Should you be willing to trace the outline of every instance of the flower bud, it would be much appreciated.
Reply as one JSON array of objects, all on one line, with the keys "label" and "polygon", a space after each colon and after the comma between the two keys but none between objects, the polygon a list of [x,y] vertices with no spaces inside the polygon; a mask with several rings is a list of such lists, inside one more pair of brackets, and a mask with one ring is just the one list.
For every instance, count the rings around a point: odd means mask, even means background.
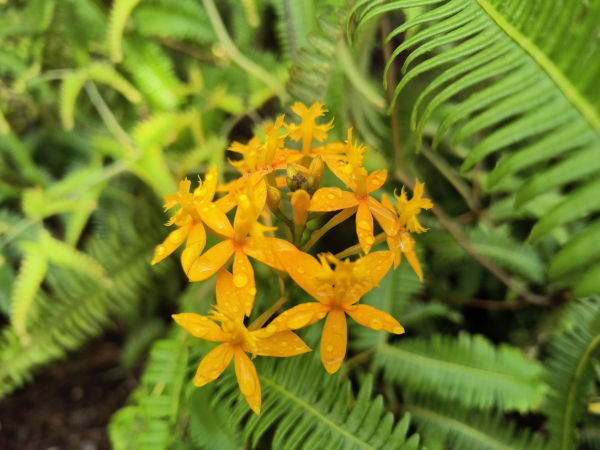
[{"label": "flower bud", "polygon": [[[308,188],[310,192],[314,192],[319,189],[325,166],[321,155],[317,155],[317,157],[312,160],[309,166],[308,173]],[[313,179],[311,183],[311,176]]]},{"label": "flower bud", "polygon": [[289,188],[293,193],[299,189],[305,189],[307,186],[307,181],[305,177],[300,173],[296,170],[292,164],[288,164],[287,168],[286,177],[286,181]]},{"label": "flower bud", "polygon": [[304,190],[300,189],[300,190],[295,191],[291,199],[292,208],[294,213],[293,218],[294,222],[297,227],[303,227],[307,220],[308,214],[308,210],[310,206],[310,197],[308,193]]},{"label": "flower bud", "polygon": [[267,198],[266,202],[270,210],[274,213],[279,210],[279,206],[281,199],[281,195],[282,195],[280,190],[269,185],[267,185]]}]

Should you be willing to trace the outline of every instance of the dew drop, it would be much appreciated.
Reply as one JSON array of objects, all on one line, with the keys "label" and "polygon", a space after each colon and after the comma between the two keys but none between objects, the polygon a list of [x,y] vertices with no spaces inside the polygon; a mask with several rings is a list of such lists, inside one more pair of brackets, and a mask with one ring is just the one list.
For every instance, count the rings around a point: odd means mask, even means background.
[{"label": "dew drop", "polygon": [[205,177],[205,181],[210,181],[214,178],[213,174],[207,174]]},{"label": "dew drop", "polygon": [[251,295],[256,295],[257,291],[255,288],[250,288],[248,292]]},{"label": "dew drop", "polygon": [[301,267],[300,266],[297,270],[297,272],[303,274],[305,271],[305,269]]},{"label": "dew drop", "polygon": [[246,274],[242,273],[237,273],[233,278],[233,282],[236,288],[242,288],[247,285],[248,281],[248,277]]},{"label": "dew drop", "polygon": [[311,311],[301,311],[294,314],[287,319],[286,323],[289,328],[294,329],[300,328],[308,324],[315,314]]},{"label": "dew drop", "polygon": [[286,341],[284,341],[280,344],[284,347],[288,345]]},{"label": "dew drop", "polygon": [[332,194],[329,194],[327,197],[331,200],[332,200],[336,197]]},{"label": "dew drop", "polygon": [[371,179],[371,184],[375,185],[376,186],[380,185],[382,183],[377,179],[373,179],[372,181]]},{"label": "dew drop", "polygon": [[207,213],[209,210],[209,208],[208,207],[204,207],[202,210],[203,213]]},{"label": "dew drop", "polygon": [[402,334],[403,332],[403,328],[399,326],[398,326],[394,328],[393,331],[394,334]]},{"label": "dew drop", "polygon": [[269,332],[275,332],[277,330],[277,326],[273,324],[270,324],[267,328],[266,330]]},{"label": "dew drop", "polygon": [[252,306],[251,302],[246,302],[243,304],[247,307],[251,307]]},{"label": "dew drop", "polygon": [[331,352],[333,349],[333,345],[329,345],[326,347],[327,351]]},{"label": "dew drop", "polygon": [[317,315],[318,318],[321,319],[325,317],[326,315],[326,313],[324,312],[318,312]]},{"label": "dew drop", "polygon": [[382,269],[381,266],[376,266],[376,270],[378,270],[378,271]]},{"label": "dew drop", "polygon": [[394,319],[389,315],[385,315],[384,320],[387,322],[392,322]]},{"label": "dew drop", "polygon": [[371,328],[372,328],[376,330],[381,330],[383,327],[382,321],[377,318],[371,318],[370,323]]},{"label": "dew drop", "polygon": [[358,223],[358,227],[363,229],[366,230],[370,230],[371,228],[371,227],[370,223],[366,220],[360,220]]},{"label": "dew drop", "polygon": [[161,256],[165,253],[165,249],[164,245],[161,244],[156,247],[155,252],[157,255]]},{"label": "dew drop", "polygon": [[239,308],[237,307],[233,307],[233,312],[237,313],[239,310]]},{"label": "dew drop", "polygon": [[373,244],[374,242],[374,238],[373,236],[369,236],[364,240],[369,244]]}]

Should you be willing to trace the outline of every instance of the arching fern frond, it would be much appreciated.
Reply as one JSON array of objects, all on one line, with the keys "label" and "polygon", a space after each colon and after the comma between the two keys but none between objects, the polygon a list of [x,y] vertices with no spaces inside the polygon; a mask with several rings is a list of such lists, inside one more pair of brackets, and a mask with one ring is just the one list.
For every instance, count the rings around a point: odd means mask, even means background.
[{"label": "arching fern frond", "polygon": [[127,22],[133,10],[141,0],[115,0],[112,7],[109,20],[108,41],[108,45],[110,52],[111,60],[116,63],[121,62],[123,58],[122,50],[121,48],[122,36]]},{"label": "arching fern frond", "polygon": [[[407,414],[395,426],[393,413],[384,411],[383,398],[379,396],[372,400],[373,380],[370,376],[363,380],[353,406],[349,408],[352,391],[350,380],[340,384],[339,376],[330,376],[322,370],[318,361],[310,354],[278,361],[273,358],[265,358],[263,363],[257,364],[263,399],[261,416],[252,415],[245,423],[243,433],[244,440],[251,440],[254,447],[266,432],[274,432],[272,443],[273,448],[307,449],[324,448],[330,449],[341,448],[350,450],[359,449],[417,449],[420,436],[414,435],[407,439],[410,418]],[[231,374],[219,381],[219,388],[213,402],[231,406],[233,410],[230,414],[230,423],[235,429],[251,411],[246,403],[239,400],[239,391],[235,380]]]},{"label": "arching fern frond", "polygon": [[429,445],[429,440],[444,443],[446,448],[465,450],[542,450],[546,447],[544,440],[538,435],[533,435],[527,432],[517,432],[514,422],[508,425],[501,415],[482,414],[482,412],[466,409],[455,403],[444,402],[435,397],[421,397],[404,405],[403,409],[411,413],[417,425],[417,429],[428,439],[425,444]]},{"label": "arching fern frond", "polygon": [[406,338],[394,345],[382,344],[377,348],[374,365],[378,369],[383,370],[384,376],[388,381],[397,383],[410,392],[428,392],[436,395],[443,399],[457,401],[468,407],[487,409],[495,407],[502,411],[509,410],[527,411],[538,409],[547,388],[543,381],[544,371],[541,364],[527,360],[526,356],[518,349],[505,344],[495,347],[491,342],[481,335],[472,336],[462,332],[457,339],[448,336],[436,335],[427,340],[419,338],[410,339]]},{"label": "arching fern frond", "polygon": [[141,378],[140,387],[131,395],[135,400],[135,404],[123,407],[112,416],[108,428],[112,446],[116,450],[165,450],[170,447],[175,438],[174,428],[179,411],[179,407],[186,373],[186,366],[188,362],[188,349],[181,340],[171,339],[163,339],[155,342],[150,352],[148,363]]},{"label": "arching fern frond", "polygon": [[[411,50],[402,69],[405,75],[396,88],[393,101],[414,77],[433,70],[442,71],[421,94],[414,106],[411,120],[419,149],[424,128],[434,111],[455,97],[460,101],[446,114],[433,140],[434,149],[449,130],[455,129],[453,142],[457,143],[478,133],[483,136],[466,157],[461,170],[466,172],[483,159],[503,155],[487,179],[488,187],[493,188],[508,176],[523,173],[531,179],[516,191],[515,209],[552,189],[568,190],[573,183],[578,185],[536,223],[530,235],[531,243],[537,242],[558,228],[592,215],[600,210],[598,197],[600,166],[600,95],[594,82],[600,75],[600,48],[596,45],[600,12],[600,3],[580,0],[553,2],[530,0],[399,0],[391,2],[373,0],[358,2],[352,11],[347,31],[355,18],[360,32],[367,21],[391,11],[425,5],[435,5],[433,9],[406,22],[391,33],[387,40],[417,25],[426,26],[399,46],[387,63],[386,71],[402,51]],[[599,267],[588,270],[574,290],[582,295],[600,291]],[[561,162],[554,165],[550,158],[561,158]],[[580,277],[571,277],[574,284]]]},{"label": "arching fern frond", "polygon": [[585,410],[590,387],[594,379],[594,370],[591,357],[598,354],[598,346],[600,342],[600,301],[594,299],[583,302],[571,304],[565,314],[559,331],[551,342],[549,358],[545,362],[548,372],[547,380],[551,390],[547,398],[545,409],[548,419],[548,428],[551,437],[548,450],[572,450],[576,448],[576,437],[577,425]]}]

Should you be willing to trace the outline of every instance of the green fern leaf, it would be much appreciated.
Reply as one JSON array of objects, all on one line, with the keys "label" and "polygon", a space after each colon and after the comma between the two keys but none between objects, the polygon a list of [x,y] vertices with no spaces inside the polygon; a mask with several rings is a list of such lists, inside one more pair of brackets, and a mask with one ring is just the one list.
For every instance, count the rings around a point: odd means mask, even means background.
[{"label": "green fern leaf", "polygon": [[116,63],[121,62],[123,58],[121,46],[123,33],[127,22],[133,10],[141,0],[115,0],[112,7],[110,15],[109,23],[108,40],[107,44],[110,51],[111,60]]},{"label": "green fern leaf", "polygon": [[[493,187],[509,176],[521,172],[534,175],[517,193],[515,208],[555,188],[567,192],[562,201],[540,219],[530,233],[530,242],[537,242],[559,226],[587,219],[600,210],[600,205],[591,193],[598,190],[600,130],[600,97],[592,82],[600,73],[600,48],[594,45],[600,11],[600,4],[576,0],[563,3],[558,14],[549,3],[536,1],[510,2],[499,0],[452,0],[412,19],[392,32],[387,40],[412,27],[427,25],[397,48],[387,64],[388,69],[398,54],[413,47],[403,67],[405,75],[396,88],[394,98],[417,76],[438,69],[439,73],[421,94],[413,109],[412,126],[416,129],[418,150],[425,125],[435,111],[454,97],[462,98],[448,110],[433,141],[434,149],[448,131],[454,129],[454,144],[482,132],[482,137],[465,159],[461,171],[470,170],[478,161],[505,153],[488,178],[488,186]],[[372,0],[357,2],[347,22],[348,34],[354,19],[358,22],[357,33],[369,20],[388,12],[420,5],[442,3],[435,0],[401,0],[390,2]],[[587,283],[579,292],[590,292],[595,283]],[[419,115],[420,106],[430,93],[428,104]],[[556,163],[550,159],[564,154],[568,158]],[[595,272],[590,271],[585,277],[592,281]],[[571,183],[578,183],[578,189],[570,190]],[[534,164],[544,164],[541,170],[533,168]]]},{"label": "green fern leaf", "polygon": [[27,317],[37,292],[40,287],[48,269],[47,256],[40,246],[31,242],[22,243],[24,255],[19,272],[13,290],[11,301],[11,321],[12,325],[19,335],[25,336],[27,332]]},{"label": "green fern leaf", "polygon": [[[419,442],[418,434],[407,439],[410,417],[406,414],[395,427],[393,414],[384,410],[382,396],[372,400],[373,380],[370,375],[363,380],[353,406],[349,411],[351,388],[349,380],[340,385],[339,376],[330,376],[323,372],[320,362],[310,354],[275,362],[275,358],[269,358],[259,364],[257,369],[261,385],[263,402],[261,416],[251,416],[244,425],[243,437],[255,446],[266,432],[274,432],[272,443],[273,448],[292,448],[313,449],[318,448],[371,449],[385,449],[416,448]],[[244,399],[234,401],[240,397],[237,385],[231,373],[218,381],[219,388],[214,402],[232,406],[233,410],[230,414],[230,425],[235,428],[251,412]]]},{"label": "green fern leaf", "polygon": [[141,95],[136,89],[111,66],[107,64],[92,64],[85,70],[90,80],[99,82],[107,85],[118,91],[132,103],[138,103],[141,99]]},{"label": "green fern leaf", "polygon": [[445,336],[435,335],[430,339],[414,338],[401,340],[399,344],[394,345],[382,344],[377,348],[374,365],[377,369],[383,370],[386,380],[400,384],[410,392],[429,392],[447,400],[460,401],[464,406],[485,409],[495,407],[502,411],[507,410],[528,411],[539,407],[546,388],[542,380],[544,373],[540,364],[529,361],[519,349],[504,344],[496,348],[484,336],[461,333],[457,339]]},{"label": "green fern leaf", "polygon": [[77,98],[86,80],[86,78],[84,74],[78,72],[75,75],[65,78],[61,86],[60,95],[60,115],[63,126],[65,129],[70,130],[74,128],[74,111]]},{"label": "green fern leaf", "polygon": [[548,396],[544,410],[548,417],[548,429],[550,433],[550,440],[548,450],[575,450],[577,424],[582,416],[587,404],[587,397],[594,378],[594,371],[591,359],[597,354],[600,341],[600,301],[591,299],[584,302],[579,302],[571,304],[565,313],[559,332],[552,338],[549,357],[545,362],[548,375],[547,380],[551,390]]},{"label": "green fern leaf", "polygon": [[507,426],[503,417],[495,414],[491,415],[467,409],[455,403],[444,402],[435,397],[421,397],[405,405],[403,409],[411,413],[417,425],[417,429],[424,437],[426,445],[430,441],[444,443],[444,448],[448,448],[464,450],[542,450],[546,447],[544,440],[538,435],[532,435],[526,432],[516,433],[514,422]]}]

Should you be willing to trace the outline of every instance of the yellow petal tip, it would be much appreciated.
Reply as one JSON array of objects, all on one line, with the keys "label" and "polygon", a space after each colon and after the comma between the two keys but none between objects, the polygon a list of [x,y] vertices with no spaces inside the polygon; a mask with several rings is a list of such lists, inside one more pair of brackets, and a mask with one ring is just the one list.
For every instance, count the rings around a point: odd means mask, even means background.
[{"label": "yellow petal tip", "polygon": [[394,334],[402,334],[406,332],[402,326],[397,326],[392,330]]}]

